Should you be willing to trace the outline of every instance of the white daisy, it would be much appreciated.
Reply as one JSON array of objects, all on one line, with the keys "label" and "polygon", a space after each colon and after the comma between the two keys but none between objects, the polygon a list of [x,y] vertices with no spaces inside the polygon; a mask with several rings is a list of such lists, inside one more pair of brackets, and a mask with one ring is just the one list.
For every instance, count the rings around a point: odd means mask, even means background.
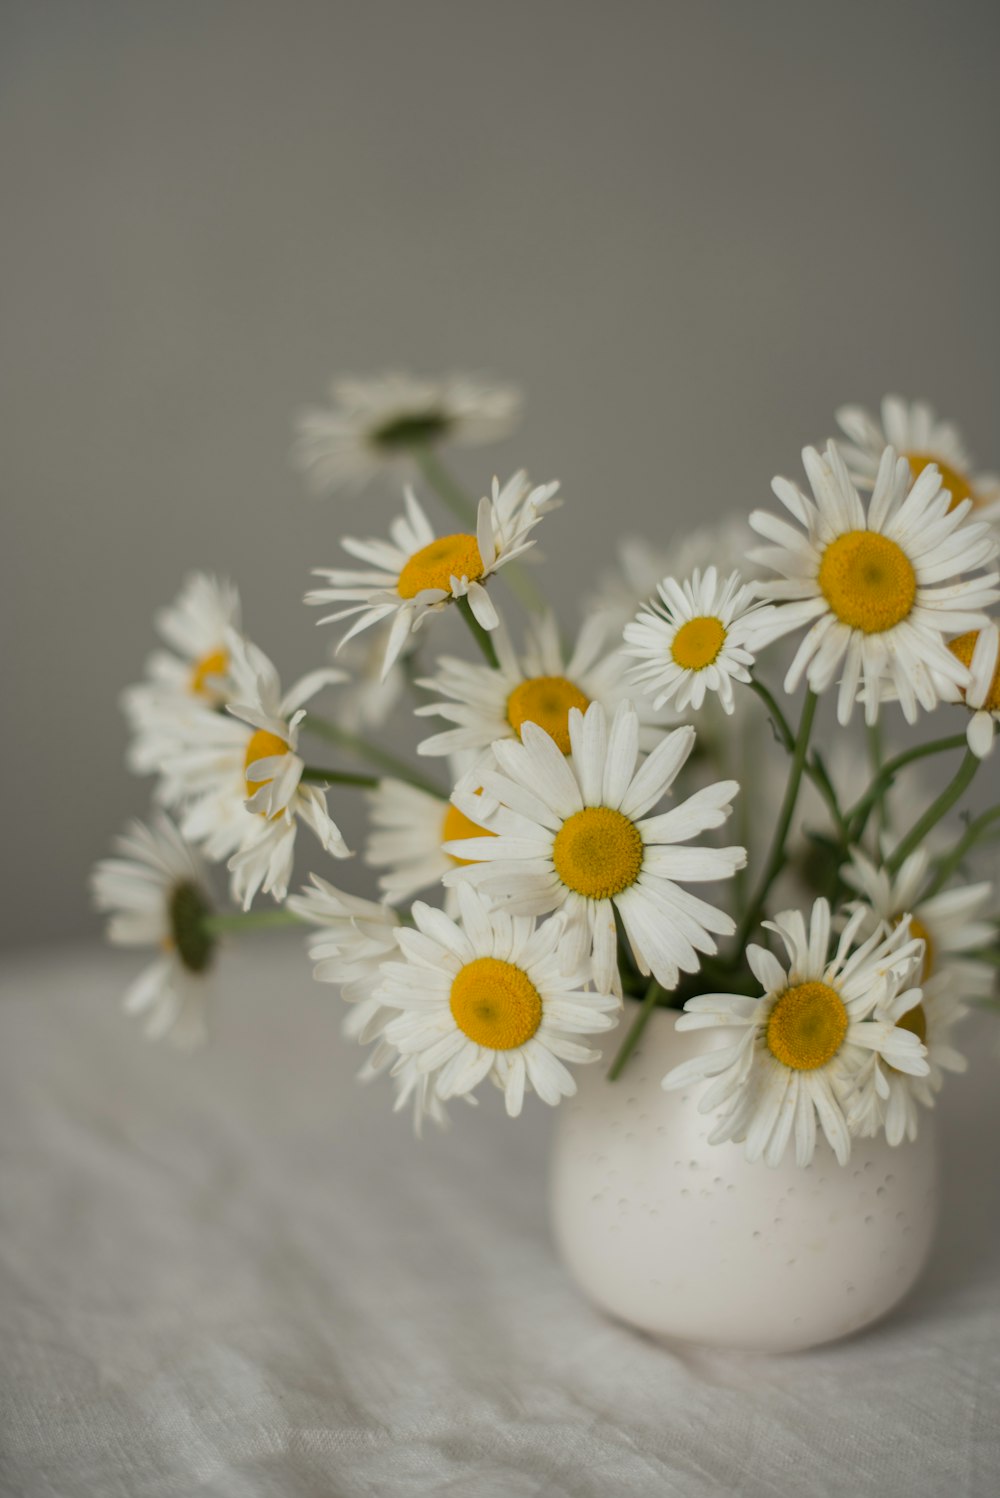
[{"label": "white daisy", "polygon": [[953,511],[936,469],[929,465],[912,485],[908,463],[886,447],[867,509],[862,503],[833,441],[823,455],[807,447],[802,456],[815,500],[784,478],[776,478],[771,487],[805,533],[770,513],[755,510],[750,519],[755,530],[774,544],[756,551],[755,560],[781,574],[782,580],[761,584],[762,596],[780,604],[779,620],[785,632],[810,624],[788,672],[784,689],[793,692],[804,675],[815,692],[825,692],[839,676],[838,717],[846,725],[861,691],[869,724],[877,719],[879,704],[890,691],[899,701],[908,722],[916,721],[918,703],[929,711],[941,698],[941,680],[965,688],[969,671],[948,651],[945,636],[983,624],[982,610],[998,598],[999,573],[970,578],[962,576],[996,556],[997,544],[986,524],[968,520],[971,504],[966,500]]},{"label": "white daisy", "polygon": [[109,914],[107,937],[114,945],[154,948],[158,956],[129,987],[123,1004],[127,1013],[144,1016],[146,1033],[152,1038],[168,1037],[185,1048],[205,1039],[204,1010],[216,943],[204,924],[212,910],[205,867],[168,818],[160,814],[150,827],[136,819],[114,844],[119,856],[101,861],[90,876],[95,907]]},{"label": "white daisy", "polygon": [[296,440],[292,452],[293,463],[306,474],[310,487],[318,492],[357,491],[383,469],[412,463],[416,452],[449,443],[461,446],[479,445],[502,439],[516,426],[522,401],[517,388],[463,375],[427,380],[395,372],[376,378],[340,380],[332,385],[333,408],[305,410],[298,419]]},{"label": "white daisy", "polygon": [[304,600],[311,605],[343,604],[347,605],[319,620],[320,625],[358,615],[343,641],[383,621],[391,621],[382,673],[389,672],[409,636],[427,617],[455,599],[466,598],[476,619],[484,629],[494,630],[500,620],[484,585],[490,576],[535,544],[529,535],[543,515],[557,505],[557,483],[532,487],[522,471],[501,488],[495,479],[491,497],[480,500],[476,535],[460,533],[437,537],[411,489],[405,490],[406,513],[390,526],[391,541],[343,539],[343,548],[374,570],[315,569],[317,575],[326,578],[331,586],[310,591]]},{"label": "white daisy", "polygon": [[[607,630],[602,620],[590,619],[583,626],[567,661],[564,656],[554,615],[547,614],[530,623],[524,649],[519,657],[502,622],[492,637],[498,660],[497,668],[448,656],[439,658],[435,675],[418,683],[429,692],[444,697],[415,709],[418,716],[439,716],[456,725],[421,742],[418,753],[431,756],[485,750],[498,739],[518,737],[525,722],[534,722],[552,736],[564,753],[570,752],[568,718],[571,707],[583,711],[595,700],[611,712],[625,696],[623,652],[606,648]],[[649,749],[657,742],[666,716],[647,707],[639,710],[641,723],[640,744]]]},{"label": "white daisy", "polygon": [[644,538],[630,537],[619,543],[616,567],[604,575],[596,592],[587,602],[585,612],[588,618],[599,617],[605,624],[610,637],[620,637],[626,625],[654,594],[660,581],[667,576],[686,577],[696,569],[715,565],[721,576],[738,569],[749,582],[754,579],[755,571],[747,556],[755,540],[743,515],[729,515],[716,522],[676,537],[666,546],[655,546]]},{"label": "white daisy", "polygon": [[991,981],[991,969],[970,955],[990,945],[995,939],[995,927],[985,918],[992,905],[993,885],[988,881],[951,888],[922,899],[931,866],[931,852],[923,846],[908,857],[894,876],[860,849],[853,849],[851,860],[842,870],[843,879],[861,898],[854,907],[865,913],[859,931],[862,938],[893,929],[908,915],[910,935],[924,941],[924,958],[919,980],[926,995],[943,989],[973,996],[986,991]]},{"label": "white daisy", "polygon": [[178,715],[183,716],[195,707],[218,707],[229,691],[228,652],[224,641],[228,629],[240,629],[240,599],[234,585],[203,572],[189,575],[175,601],[156,615],[155,627],[171,650],[152,653],[146,664],[146,679],[123,692],[122,705],[133,734],[126,761],[136,774],[157,772],[165,737]]},{"label": "white daisy", "polygon": [[877,933],[855,947],[863,912],[851,916],[830,959],[831,916],[827,901],[814,903],[808,928],[800,911],[786,912],[764,925],[778,935],[788,955],[787,972],[777,957],[761,946],[747,947],[747,961],[765,992],[762,997],[710,993],[689,1000],[677,1022],[678,1030],[713,1028],[736,1032],[736,1038],[671,1070],[662,1081],[667,1091],[714,1078],[698,1104],[702,1113],[722,1110],[709,1142],[744,1141],[747,1159],[778,1165],[794,1132],[796,1163],[807,1166],[814,1154],[817,1120],[841,1164],[850,1157],[850,1135],[847,1112],[858,1075],[872,1053],[913,1076],[928,1075],[925,1049],[916,1035],[888,1020],[873,1018],[877,1006],[909,1008],[921,995],[912,983],[923,949],[902,924],[887,936]]},{"label": "white daisy", "polygon": [[942,486],[950,494],[953,507],[968,498],[982,518],[1000,519],[1000,475],[973,472],[973,465],[957,428],[950,422],[939,420],[930,406],[922,402],[907,403],[902,397],[890,395],[882,399],[881,422],[860,406],[844,406],[836,413],[838,423],[848,439],[841,447],[849,470],[860,487],[871,488],[876,478],[884,449],[890,445],[907,460],[913,481],[917,479],[928,465],[935,464],[941,475]]},{"label": "white daisy", "polygon": [[653,600],[625,628],[626,653],[642,662],[627,673],[658,709],[669,703],[680,712],[700,709],[708,692],[716,693],[724,710],[731,715],[735,705],[733,682],[748,683],[756,652],[773,638],[776,610],[758,599],[756,584],[743,584],[738,570],[722,581],[713,565],[703,573],[697,568],[682,584],[670,575],[656,585],[660,601]]},{"label": "white daisy", "polygon": [[901,1000],[876,1008],[874,1018],[913,1033],[926,1048],[929,1071],[925,1077],[907,1074],[873,1053],[855,1078],[855,1091],[848,1104],[848,1125],[853,1135],[872,1138],[884,1129],[887,1141],[892,1146],[917,1139],[920,1106],[932,1108],[944,1081],[944,1072],[961,1073],[967,1070],[967,1060],[951,1043],[952,1028],[969,1012],[956,993],[940,985],[903,1010]]},{"label": "white daisy", "polygon": [[[459,865],[459,861],[444,851],[444,844],[457,839],[482,837],[489,835],[482,825],[468,817],[448,800],[401,781],[387,777],[368,796],[372,829],[363,855],[370,866],[385,870],[378,882],[385,896],[394,902],[409,900],[417,891],[439,885],[444,875]],[[454,893],[449,890],[446,907],[453,914]]]},{"label": "white daisy", "polygon": [[419,1072],[412,1057],[404,1060],[381,1037],[386,1024],[399,1010],[385,1004],[376,992],[383,979],[381,964],[398,952],[395,934],[401,921],[393,907],[342,892],[314,874],[310,876],[312,887],[288,898],[288,908],[317,930],[306,941],[316,980],[336,985],[349,1006],[342,1028],[345,1036],[363,1045],[376,1042],[357,1075],[365,1084],[381,1076],[392,1065],[395,1094],[394,1111],[411,1106],[415,1131],[419,1137],[426,1117],[443,1129],[449,1122],[444,1105],[434,1092],[430,1075]]},{"label": "white daisy", "polygon": [[639,969],[668,989],[676,984],[680,971],[697,971],[699,954],[718,950],[710,932],[729,936],[735,928],[730,917],[681,887],[678,881],[699,882],[727,879],[746,862],[744,848],[675,847],[726,821],[739,786],[733,780],[709,786],[661,815],[647,815],[672,785],[696,743],[692,727],[670,731],[642,763],[638,763],[639,719],[631,703],[620,704],[610,725],[601,704],[569,711],[570,759],[550,735],[533,723],[523,725],[521,741],[503,739],[492,746],[500,771],[475,770],[485,793],[478,805],[467,780],[451,798],[462,812],[479,820],[494,836],[450,842],[444,851],[474,862],[445,875],[445,884],[469,882],[519,916],[564,909],[569,920],[564,945],[568,961],[579,964],[592,954],[595,982],[601,991],[618,991],[616,910],[620,916]]},{"label": "white daisy", "polygon": [[235,701],[226,702],[228,715],[204,711],[187,722],[163,760],[163,794],[170,804],[181,807],[181,830],[187,838],[202,845],[210,858],[229,858],[233,897],[248,908],[260,888],[280,902],[288,893],[298,821],[306,822],[330,855],[340,858],[351,856],[338,828],[328,815],[325,792],[320,786],[301,782],[305,764],[298,754],[298,730],[305,713],[302,705],[324,686],[344,679],[342,672],[325,668],[306,675],[282,697],[278,673],[269,658],[257,647],[231,632],[226,636]]},{"label": "white daisy", "polygon": [[532,1088],[550,1106],[575,1093],[575,1082],[563,1062],[584,1063],[598,1059],[599,1053],[580,1042],[582,1036],[612,1028],[619,1005],[612,994],[588,991],[586,968],[569,969],[559,956],[564,924],[561,918],[542,922],[489,910],[474,890],[464,887],[458,891],[461,923],[418,901],[413,907],[414,930],[400,928],[397,937],[403,961],[384,963],[380,998],[401,1012],[385,1026],[385,1040],[424,1074],[433,1075],[435,1092],[442,1100],[469,1093],[488,1076],[504,1091],[507,1113],[519,1115],[525,1091]]},{"label": "white daisy", "polygon": [[946,693],[951,700],[963,700],[972,713],[967,730],[968,746],[979,759],[985,759],[992,751],[995,736],[1000,730],[1000,627],[991,620],[983,629],[967,633],[950,642],[949,649],[969,671],[969,682],[963,691]]}]

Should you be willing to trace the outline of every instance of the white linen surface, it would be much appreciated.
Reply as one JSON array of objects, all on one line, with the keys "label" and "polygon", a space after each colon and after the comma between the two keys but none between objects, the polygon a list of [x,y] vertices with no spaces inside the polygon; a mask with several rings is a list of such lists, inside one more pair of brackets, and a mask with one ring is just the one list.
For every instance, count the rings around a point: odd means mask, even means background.
[{"label": "white linen surface", "polygon": [[657,1345],[605,1319],[579,1297],[554,1256],[546,1222],[547,1109],[533,1099],[519,1123],[507,1123],[493,1095],[477,1111],[454,1104],[455,1128],[416,1143],[407,1117],[390,1115],[387,1084],[355,1085],[358,1051],[340,1038],[337,991],[313,984],[298,944],[250,937],[226,956],[211,1048],[190,1058],[151,1044],[117,1010],[132,958],[87,951],[8,961],[0,1001],[0,1491],[38,1498],[347,1498],[466,1494],[476,1498],[616,1498],[620,1495],[852,1495],[986,1495],[1000,1491],[1000,1187],[995,1106],[1000,1073],[993,1031],[980,1018],[971,1077],[950,1084],[944,1103],[946,1214],[932,1267],[912,1299],[878,1328],[815,1353],[772,1359]]}]

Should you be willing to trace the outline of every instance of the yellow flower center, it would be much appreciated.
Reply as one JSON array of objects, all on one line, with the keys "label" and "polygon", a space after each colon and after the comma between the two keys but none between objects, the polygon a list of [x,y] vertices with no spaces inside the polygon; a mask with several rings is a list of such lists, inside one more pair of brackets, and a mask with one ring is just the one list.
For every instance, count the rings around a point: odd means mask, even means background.
[{"label": "yellow flower center", "polygon": [[570,709],[575,707],[584,713],[591,701],[573,682],[562,676],[540,676],[523,681],[514,688],[507,701],[507,719],[519,737],[525,721],[535,723],[551,736],[564,755],[571,751],[568,722]]},{"label": "yellow flower center", "polygon": [[484,568],[475,535],[459,533],[438,538],[412,555],[401,569],[397,585],[399,596],[405,599],[412,598],[425,589],[450,591],[450,580],[453,576],[474,581],[483,576]]},{"label": "yellow flower center", "polygon": [[610,898],[635,882],[643,865],[643,845],[641,835],[634,823],[617,810],[605,807],[588,807],[570,816],[557,833],[553,846],[553,858],[556,872],[564,885],[588,898],[597,900]]},{"label": "yellow flower center", "polygon": [[495,1050],[512,1050],[524,1045],[536,1032],[542,1020],[542,998],[525,972],[514,964],[493,957],[477,958],[463,967],[453,981],[450,997],[450,1009],[457,1026],[473,1043]]},{"label": "yellow flower center", "polygon": [[881,633],[892,628],[908,616],[915,602],[917,585],[913,566],[900,546],[888,538],[874,532],[855,530],[839,536],[826,547],[821,560],[818,577],[819,587],[834,613],[844,623],[867,634]]},{"label": "yellow flower center", "polygon": [[270,780],[261,781],[251,780],[246,773],[259,760],[289,753],[289,747],[283,739],[265,730],[258,729],[252,735],[247,745],[244,762],[246,795],[250,799],[263,785],[270,784]]},{"label": "yellow flower center", "polygon": [[[971,631],[956,638],[949,643],[949,649],[966,667],[970,666],[979,635],[979,631]],[[983,707],[986,711],[995,712],[1000,711],[1000,653],[998,658],[992,682]]]},{"label": "yellow flower center", "polygon": [[840,1049],[848,1030],[848,1013],[840,996],[833,987],[818,981],[809,981],[789,987],[780,995],[771,1013],[766,1030],[766,1044],[772,1055],[785,1066],[797,1070],[815,1070],[825,1065]]},{"label": "yellow flower center", "polygon": [[[495,836],[496,834],[476,823],[450,802],[443,817],[441,839],[442,843],[460,839],[488,836]],[[477,861],[448,855],[452,863],[459,866],[465,866]],[[480,789],[474,794],[481,794]]]},{"label": "yellow flower center", "polygon": [[722,649],[728,633],[720,620],[713,616],[699,616],[688,621],[676,632],[671,649],[674,662],[683,669],[694,671],[702,670],[714,662]]},{"label": "yellow flower center", "polygon": [[914,1034],[922,1044],[926,1044],[927,1030],[926,1012],[922,1004],[919,1003],[911,1009],[903,1014],[896,1023],[896,1027]]},{"label": "yellow flower center", "polygon": [[925,923],[918,917],[913,916],[909,921],[909,933],[912,938],[918,938],[923,940],[925,945],[923,962],[920,977],[921,984],[926,982],[933,972],[936,955],[935,944]]},{"label": "yellow flower center", "polygon": [[961,472],[934,455],[921,453],[910,453],[905,455],[909,463],[914,482],[929,464],[935,464],[939,470],[943,488],[950,492],[951,498],[950,510],[954,509],[964,500],[971,497],[975,503],[976,495],[968,480]]},{"label": "yellow flower center", "polygon": [[206,696],[215,699],[219,694],[207,684],[213,678],[223,676],[228,668],[228,652],[222,647],[203,656],[193,665],[189,681],[189,689],[193,694]]}]

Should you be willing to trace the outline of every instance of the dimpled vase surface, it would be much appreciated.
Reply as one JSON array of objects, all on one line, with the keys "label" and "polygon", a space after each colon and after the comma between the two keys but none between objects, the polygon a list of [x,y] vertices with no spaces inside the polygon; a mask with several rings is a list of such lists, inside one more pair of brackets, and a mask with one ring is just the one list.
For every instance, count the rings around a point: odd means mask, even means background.
[{"label": "dimpled vase surface", "polygon": [[890,1147],[883,1138],[854,1141],[850,1162],[842,1168],[821,1134],[812,1164],[798,1168],[790,1152],[777,1169],[745,1159],[741,1145],[707,1143],[714,1119],[696,1108],[703,1084],[666,1094],[659,1083],[670,1068],[719,1044],[713,1031],[675,1032],[676,1012],[658,1008],[619,1080],[607,1081],[608,1059],[576,1072],[579,1091],[557,1109],[551,1206],[556,1243],[573,1278],[591,1300],[608,1313],[656,1337],[749,1350],[791,1352],[843,1337],[884,1315],[915,1284],[929,1252],[937,1215],[937,1161],[932,1114],[922,1109],[917,1143]]}]

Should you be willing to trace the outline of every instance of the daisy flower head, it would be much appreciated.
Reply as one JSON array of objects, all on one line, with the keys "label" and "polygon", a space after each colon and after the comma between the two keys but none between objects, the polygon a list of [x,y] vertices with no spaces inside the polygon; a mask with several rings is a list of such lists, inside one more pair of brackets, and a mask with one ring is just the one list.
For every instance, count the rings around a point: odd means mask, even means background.
[{"label": "daisy flower head", "polygon": [[469,1093],[488,1076],[504,1093],[507,1113],[519,1115],[526,1090],[534,1090],[544,1102],[554,1105],[577,1089],[565,1062],[580,1064],[596,1060],[600,1054],[581,1042],[583,1036],[613,1028],[619,1001],[609,993],[589,990],[587,967],[568,968],[560,954],[564,921],[558,917],[537,924],[533,917],[516,917],[503,910],[490,910],[475,890],[465,886],[458,891],[460,921],[417,901],[412,908],[415,929],[401,928],[396,935],[402,960],[385,962],[379,998],[400,1013],[385,1026],[385,1041],[421,1074],[433,1076],[434,1091],[441,1100]]},{"label": "daisy flower head", "polygon": [[307,409],[298,417],[292,458],[314,492],[359,491],[382,470],[412,464],[416,453],[442,445],[477,446],[505,438],[518,422],[522,398],[516,387],[462,374],[430,380],[401,373],[389,373],[377,378],[340,380],[331,385],[332,407]]},{"label": "daisy flower head", "polygon": [[969,683],[959,695],[971,713],[967,731],[968,746],[979,759],[985,759],[992,751],[995,737],[1000,728],[1000,628],[992,619],[983,629],[966,633],[950,642],[949,649],[969,671]]},{"label": "daisy flower head", "polygon": [[931,711],[942,697],[942,682],[965,688],[969,670],[947,649],[946,636],[984,623],[982,611],[999,597],[1000,574],[965,576],[996,556],[997,543],[986,523],[969,520],[970,501],[953,508],[935,466],[929,465],[912,484],[910,465],[891,448],[884,449],[870,502],[863,505],[835,443],[829,442],[823,455],[808,447],[802,454],[813,498],[786,479],[776,478],[771,488],[802,530],[767,511],[754,511],[751,526],[772,544],[755,551],[755,559],[781,576],[760,586],[763,597],[777,604],[782,633],[808,625],[785,680],[785,691],[793,692],[804,676],[813,692],[824,693],[839,676],[838,717],[846,725],[860,694],[868,723],[876,722],[880,702],[891,696],[899,701],[908,723],[916,721],[918,705]]},{"label": "daisy flower head", "polygon": [[932,854],[923,846],[907,857],[895,876],[857,847],[842,871],[843,880],[860,898],[847,908],[865,912],[858,932],[863,939],[879,931],[888,932],[908,918],[910,935],[924,941],[919,980],[925,996],[942,991],[973,995],[989,990],[991,968],[971,955],[995,942],[995,928],[987,918],[993,901],[993,884],[989,881],[952,887],[926,897],[922,893],[928,883]]},{"label": "daisy flower head", "polygon": [[943,489],[950,493],[952,508],[968,498],[981,518],[1000,520],[1000,475],[977,473],[954,423],[938,419],[931,406],[923,402],[908,402],[897,395],[888,395],[882,400],[880,420],[861,407],[848,404],[837,411],[837,422],[847,439],[842,448],[848,469],[860,487],[870,489],[876,480],[883,451],[889,445],[907,461],[914,482],[931,463],[939,470]]},{"label": "daisy flower head", "polygon": [[743,847],[682,846],[726,820],[739,787],[734,780],[711,785],[659,815],[649,814],[671,787],[695,745],[695,731],[689,727],[672,730],[639,762],[639,717],[630,702],[621,703],[610,722],[601,703],[593,702],[584,714],[573,708],[569,716],[571,757],[537,724],[525,723],[519,740],[500,740],[492,748],[499,769],[476,769],[483,793],[478,805],[469,779],[453,793],[453,803],[494,835],[451,842],[444,851],[471,862],[445,875],[445,884],[470,883],[513,915],[566,911],[568,931],[562,942],[569,962],[591,961],[595,984],[602,991],[619,991],[616,912],[620,917],[638,966],[667,989],[674,987],[681,971],[697,971],[700,954],[718,950],[712,934],[731,935],[735,928],[732,918],[681,886],[685,883],[729,879],[747,860]]},{"label": "daisy flower head", "polygon": [[299,727],[305,715],[303,704],[324,686],[343,680],[343,672],[323,668],[304,677],[282,696],[279,676],[271,660],[256,646],[230,631],[226,637],[234,699],[226,702],[226,713],[203,712],[187,724],[182,737],[163,765],[165,798],[181,807],[181,830],[187,838],[203,846],[210,859],[229,859],[233,897],[247,909],[260,889],[281,901],[287,894],[299,821],[309,826],[325,850],[338,859],[351,855],[337,827],[328,814],[325,790],[302,780],[305,764],[297,752]]},{"label": "daisy flower head", "polygon": [[169,649],[154,652],[147,661],[145,681],[126,689],[121,701],[133,735],[128,752],[128,766],[140,775],[155,772],[171,739],[175,721],[199,707],[216,708],[223,702],[230,686],[228,651],[225,642],[227,631],[240,628],[240,598],[234,585],[205,573],[193,573],[187,578],[176,600],[157,614],[154,625]]},{"label": "daisy flower head", "polygon": [[658,600],[652,600],[625,628],[626,654],[640,661],[627,674],[652,699],[655,709],[670,704],[679,712],[701,709],[708,692],[716,694],[727,715],[736,707],[732,683],[748,683],[756,651],[766,645],[774,632],[775,608],[758,599],[756,584],[744,584],[737,570],[722,580],[713,565],[703,573],[698,569],[683,583],[669,575],[657,584]]},{"label": "daisy flower head", "polygon": [[157,1039],[167,1036],[180,1047],[194,1046],[205,1038],[205,1004],[216,944],[205,923],[212,912],[206,867],[169,818],[161,814],[149,826],[135,819],[115,842],[116,857],[99,861],[91,876],[91,889],[96,909],[108,914],[107,937],[116,946],[153,948],[157,956],[128,989],[124,1003],[126,1013],[143,1016],[148,1037]]},{"label": "daisy flower head", "polygon": [[940,985],[903,1009],[901,1000],[877,1008],[873,1017],[914,1033],[927,1050],[928,1075],[912,1075],[900,1070],[873,1052],[856,1077],[854,1091],[848,1103],[848,1125],[853,1136],[873,1137],[884,1130],[887,1142],[894,1147],[906,1140],[915,1141],[919,1131],[919,1107],[933,1107],[947,1072],[959,1074],[967,1070],[968,1060],[952,1045],[952,1029],[969,1012],[956,993]]},{"label": "daisy flower head", "polygon": [[317,981],[337,985],[349,1008],[342,1027],[343,1035],[363,1045],[374,1044],[358,1073],[358,1080],[367,1084],[383,1075],[391,1067],[395,1092],[394,1111],[411,1108],[415,1133],[420,1136],[426,1118],[443,1128],[449,1123],[445,1107],[433,1090],[433,1078],[418,1070],[414,1058],[403,1058],[382,1038],[386,1025],[400,1011],[384,1003],[377,991],[383,980],[382,963],[397,955],[396,933],[401,922],[398,913],[390,906],[345,893],[313,874],[310,887],[288,898],[289,909],[314,928],[306,943]]},{"label": "daisy flower head", "polygon": [[[467,816],[443,796],[435,796],[422,788],[387,777],[368,795],[371,829],[364,852],[365,863],[384,871],[377,882],[385,897],[394,902],[407,901],[420,890],[439,885],[445,874],[459,865],[460,861],[444,851],[444,845],[456,839],[488,836],[485,828]],[[454,914],[454,891],[446,890],[446,909]]]},{"label": "daisy flower head", "polygon": [[558,504],[556,483],[532,487],[523,471],[502,486],[494,479],[492,495],[479,501],[476,532],[437,536],[411,489],[405,491],[405,514],[392,522],[389,541],[345,538],[341,545],[352,556],[367,564],[367,569],[315,569],[330,585],[306,593],[307,605],[345,605],[317,621],[321,624],[355,617],[341,644],[385,620],[389,627],[382,671],[386,677],[410,636],[429,615],[464,597],[481,627],[493,631],[500,619],[484,585],[493,574],[534,545],[531,533],[543,515]]},{"label": "daisy flower head", "polygon": [[874,1018],[876,1007],[908,1009],[921,997],[913,979],[924,949],[903,924],[887,935],[879,933],[856,945],[863,913],[851,915],[830,958],[831,916],[827,901],[819,898],[812,907],[808,925],[801,912],[791,910],[764,924],[778,936],[787,953],[787,967],[764,947],[750,945],[746,959],[765,993],[759,998],[727,994],[705,994],[689,1000],[677,1022],[677,1030],[711,1028],[733,1033],[723,1044],[672,1069],[662,1081],[667,1091],[712,1079],[698,1104],[701,1113],[720,1112],[709,1142],[744,1141],[746,1158],[779,1164],[793,1135],[796,1163],[808,1166],[815,1151],[817,1119],[840,1164],[847,1163],[851,1146],[848,1109],[860,1071],[873,1053],[902,1072],[925,1077],[929,1070],[924,1047],[916,1034],[890,1020]]},{"label": "daisy flower head", "polygon": [[675,538],[666,546],[655,546],[643,538],[632,536],[620,542],[615,567],[604,575],[597,591],[586,603],[587,617],[601,617],[610,635],[618,638],[637,612],[655,593],[660,582],[665,576],[686,577],[697,568],[704,570],[713,564],[722,576],[738,569],[748,581],[754,580],[747,553],[755,540],[743,516],[734,514]]},{"label": "daisy flower head", "polygon": [[[502,622],[492,636],[498,663],[496,668],[452,657],[440,657],[435,674],[419,684],[440,699],[416,708],[417,716],[438,716],[453,725],[421,742],[418,753],[431,756],[486,750],[499,739],[520,737],[525,723],[532,722],[545,729],[564,752],[569,753],[569,712],[573,707],[583,711],[595,700],[611,712],[625,695],[622,651],[607,648],[607,628],[602,618],[586,620],[567,659],[564,654],[555,617],[550,612],[530,622],[523,652],[518,654]],[[641,719],[640,744],[650,749],[657,740],[665,716],[647,707],[637,707]]]}]

